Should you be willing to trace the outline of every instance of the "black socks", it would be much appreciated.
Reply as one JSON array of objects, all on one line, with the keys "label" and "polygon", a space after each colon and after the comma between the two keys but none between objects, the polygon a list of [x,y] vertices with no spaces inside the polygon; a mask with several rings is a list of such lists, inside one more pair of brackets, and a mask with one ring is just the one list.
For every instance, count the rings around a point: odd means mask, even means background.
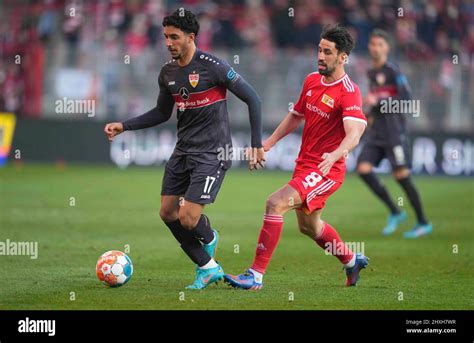
[{"label": "black socks", "polygon": [[369,187],[382,201],[390,210],[391,214],[395,215],[399,213],[398,209],[392,200],[386,188],[380,181],[373,171],[366,174],[359,174],[360,176]]},{"label": "black socks", "polygon": [[401,179],[397,180],[406,193],[415,212],[417,217],[418,223],[423,225],[428,224],[424,214],[422,207],[420,198],[417,190],[409,177]]},{"label": "black socks", "polygon": [[[195,230],[187,230],[183,227],[178,219],[172,222],[164,222],[168,227],[176,239],[180,244],[183,250],[189,257],[194,263],[201,267],[208,263],[212,259],[206,252],[203,248],[202,245],[195,236]],[[213,234],[212,229],[210,234]],[[202,220],[202,215],[200,221]]]},{"label": "black socks", "polygon": [[214,238],[214,233],[212,229],[211,228],[210,223],[208,217],[203,214],[202,214],[196,226],[192,231],[193,231],[195,237],[203,243],[205,244],[209,244]]}]

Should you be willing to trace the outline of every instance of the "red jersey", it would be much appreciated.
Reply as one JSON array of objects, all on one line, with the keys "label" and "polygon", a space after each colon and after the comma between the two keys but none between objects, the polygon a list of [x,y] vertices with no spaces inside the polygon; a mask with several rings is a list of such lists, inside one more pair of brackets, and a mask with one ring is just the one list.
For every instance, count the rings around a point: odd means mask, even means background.
[{"label": "red jersey", "polygon": [[[301,94],[292,112],[305,118],[301,148],[296,163],[295,170],[317,166],[322,160],[322,155],[333,151],[337,149],[345,136],[343,121],[352,120],[367,124],[366,118],[362,111],[362,98],[358,86],[350,80],[347,74],[332,83],[326,83],[323,76],[317,72],[313,72],[306,77]],[[328,176],[335,181],[342,182],[344,178],[346,168],[344,156],[334,163]]]}]

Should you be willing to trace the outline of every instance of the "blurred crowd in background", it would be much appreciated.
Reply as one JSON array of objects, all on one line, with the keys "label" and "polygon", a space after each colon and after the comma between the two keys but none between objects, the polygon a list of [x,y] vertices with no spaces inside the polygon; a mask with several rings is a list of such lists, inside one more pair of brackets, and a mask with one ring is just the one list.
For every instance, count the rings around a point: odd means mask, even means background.
[{"label": "blurred crowd in background", "polygon": [[[161,23],[163,16],[182,6],[198,14],[201,28],[196,42],[201,49],[224,55],[231,61],[238,55],[241,61],[236,69],[256,84],[264,102],[278,101],[281,91],[296,97],[305,73],[314,69],[315,50],[323,25],[339,22],[349,27],[358,41],[350,64],[356,81],[362,83],[369,63],[366,50],[369,34],[375,27],[387,30],[393,38],[392,59],[399,63],[417,87],[425,88],[419,98],[433,100],[433,110],[439,110],[438,117],[455,108],[472,111],[472,99],[468,104],[446,105],[454,98],[449,92],[458,83],[467,96],[460,101],[467,101],[474,90],[474,2],[469,0],[266,0],[180,1],[172,0],[18,0],[2,0],[0,6],[0,111],[11,111],[23,116],[43,117],[53,111],[52,101],[61,96],[57,85],[77,84],[79,78],[89,89],[81,95],[100,101],[100,119],[124,118],[141,112],[154,104],[157,90],[156,80],[160,67],[169,57],[164,46]],[[419,66],[430,66],[432,73],[420,85]],[[273,81],[279,88],[268,89],[262,78]],[[454,73],[456,62],[464,66],[466,72]],[[131,61],[129,69],[123,58],[126,54]]]}]

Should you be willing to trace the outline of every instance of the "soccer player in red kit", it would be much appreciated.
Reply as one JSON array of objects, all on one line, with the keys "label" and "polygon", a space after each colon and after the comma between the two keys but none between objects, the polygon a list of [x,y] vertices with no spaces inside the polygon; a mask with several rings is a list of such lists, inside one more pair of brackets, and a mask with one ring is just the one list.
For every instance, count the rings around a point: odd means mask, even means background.
[{"label": "soccer player in red kit", "polygon": [[306,77],[299,100],[272,134],[262,145],[267,152],[281,139],[294,130],[304,121],[304,126],[301,146],[293,176],[290,182],[271,195],[267,200],[264,218],[252,266],[242,274],[236,276],[227,274],[223,277],[225,281],[235,287],[246,289],[261,289],[264,272],[280,239],[283,223],[283,214],[295,208],[300,231],[316,242],[319,246],[335,255],[344,266],[347,278],[346,286],[355,286],[359,278],[359,272],[368,265],[368,258],[359,253],[353,253],[344,243],[335,229],[328,222],[321,220],[321,214],[327,200],[342,184],[346,170],[345,159],[348,153],[357,146],[366,126],[366,118],[362,111],[362,100],[359,88],[344,71],[344,66],[354,45],[354,40],[344,27],[337,25],[326,27],[321,35],[318,52],[318,72],[311,73]]}]

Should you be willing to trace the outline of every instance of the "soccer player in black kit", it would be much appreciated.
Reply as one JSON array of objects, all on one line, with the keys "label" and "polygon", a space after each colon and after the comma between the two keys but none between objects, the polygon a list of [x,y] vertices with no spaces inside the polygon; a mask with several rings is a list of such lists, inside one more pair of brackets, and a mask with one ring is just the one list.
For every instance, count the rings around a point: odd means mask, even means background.
[{"label": "soccer player in black kit", "polygon": [[363,180],[389,209],[390,213],[387,224],[383,230],[383,235],[391,235],[401,223],[407,219],[406,211],[400,211],[391,198],[387,190],[372,170],[373,166],[377,166],[383,158],[387,158],[392,166],[393,176],[404,190],[417,216],[417,223],[413,229],[404,233],[404,238],[416,238],[431,233],[433,227],[426,219],[419,194],[410,177],[410,170],[411,164],[409,158],[405,113],[381,113],[381,101],[389,98],[393,101],[410,100],[411,96],[406,78],[396,66],[387,61],[390,46],[387,32],[377,29],[372,32],[369,42],[369,51],[372,61],[372,67],[368,72],[370,91],[364,102],[372,107],[369,113],[369,126],[366,131],[365,143],[358,159],[357,171]]},{"label": "soccer player in black kit", "polygon": [[201,289],[223,278],[224,272],[214,258],[219,237],[217,231],[212,229],[209,219],[202,213],[205,205],[214,202],[223,181],[226,171],[231,165],[231,160],[219,160],[219,151],[232,146],[226,102],[226,90],[229,90],[248,105],[251,130],[250,169],[260,169],[265,161],[262,145],[261,102],[255,90],[223,60],[196,48],[195,39],[199,31],[199,24],[194,14],[187,10],[179,9],[163,19],[163,30],[167,47],[171,54],[172,59],[163,66],[158,78],[159,94],[156,107],[140,116],[122,122],[107,124],[104,130],[110,141],[115,136],[126,130],[136,130],[151,127],[167,121],[171,116],[175,103],[177,110],[177,141],[175,149],[166,165],[162,183],[160,217],[171,231],[183,250],[197,266],[195,281],[186,289]]}]

